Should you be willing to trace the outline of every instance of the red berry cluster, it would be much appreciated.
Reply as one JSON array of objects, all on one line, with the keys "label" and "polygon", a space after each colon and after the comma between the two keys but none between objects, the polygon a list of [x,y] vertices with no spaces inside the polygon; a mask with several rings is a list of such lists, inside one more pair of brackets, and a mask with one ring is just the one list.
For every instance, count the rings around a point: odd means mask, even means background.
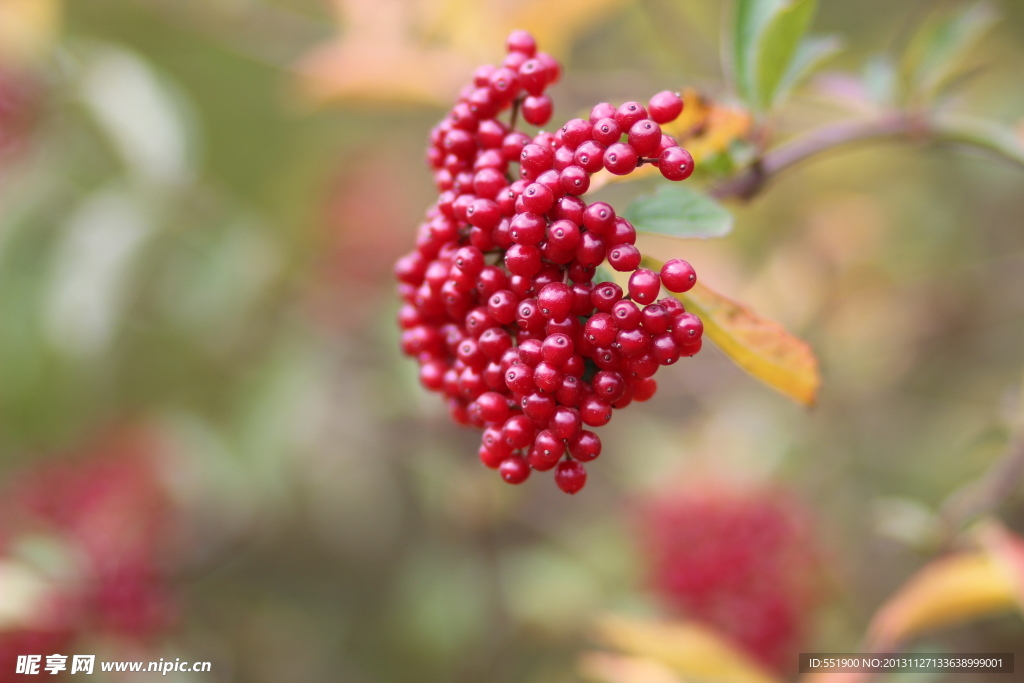
[{"label": "red berry cluster", "polygon": [[[684,106],[680,95],[665,91],[652,97],[647,108],[636,102],[595,105],[588,120],[572,118],[558,132],[529,135],[515,129],[517,114],[538,127],[550,121],[553,105],[544,90],[561,76],[558,62],[538,50],[531,34],[516,30],[507,40],[508,55],[499,67],[481,66],[446,118],[432,132],[427,156],[440,195],[419,228],[416,249],[399,260],[395,268],[403,304],[399,314],[403,352],[419,360],[422,385],[447,397],[454,420],[484,429],[479,459],[509,483],[520,484],[533,471],[555,470],[556,485],[567,493],[577,493],[587,481],[584,464],[600,455],[600,437],[582,426],[598,427],[609,422],[613,409],[650,398],[656,390],[654,372],[700,350],[703,324],[671,296],[656,302],[662,283],[671,292],[685,292],[696,283],[695,271],[683,260],[670,260],[658,273],[641,267],[634,226],[605,202],[587,203],[580,198],[590,188],[590,175],[603,169],[624,176],[645,163],[654,163],[669,180],[683,180],[693,172],[693,158],[659,127],[677,118]],[[616,270],[630,273],[627,295],[613,282],[594,283],[595,269],[606,261]],[[507,125],[496,117],[511,108],[511,121]]]},{"label": "red berry cluster", "polygon": [[699,485],[646,504],[640,520],[640,534],[647,559],[649,582],[671,609],[715,628],[764,664],[781,672],[791,668],[802,643],[817,591],[816,581],[817,551],[811,528],[811,516],[788,492],[774,489],[739,489],[702,481]]},{"label": "red berry cluster", "polygon": [[43,533],[66,545],[77,562],[65,574],[72,579],[55,583],[40,614],[34,614],[19,628],[0,631],[0,681],[5,681],[4,672],[13,672],[16,655],[59,653],[58,644],[68,645],[75,637],[103,635],[140,641],[156,638],[168,631],[177,620],[177,604],[163,557],[174,541],[170,503],[151,458],[159,445],[155,435],[145,429],[119,429],[99,441],[75,460],[50,463],[22,472],[0,496],[0,563],[21,535]]}]

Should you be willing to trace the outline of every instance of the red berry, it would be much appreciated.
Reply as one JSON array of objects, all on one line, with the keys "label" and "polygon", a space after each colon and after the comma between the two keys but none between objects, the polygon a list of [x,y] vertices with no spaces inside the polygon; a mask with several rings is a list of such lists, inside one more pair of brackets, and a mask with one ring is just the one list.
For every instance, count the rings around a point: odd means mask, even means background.
[{"label": "red berry", "polygon": [[561,439],[573,439],[579,432],[581,428],[581,420],[580,413],[574,408],[562,406],[557,408],[549,423],[548,429],[557,437]]},{"label": "red berry", "polygon": [[589,173],[595,173],[603,168],[603,158],[605,147],[594,140],[588,140],[580,144],[574,154],[574,163],[582,168]]},{"label": "red berry", "polygon": [[508,37],[506,41],[506,48],[508,52],[519,52],[524,54],[528,57],[533,57],[537,50],[536,42],[533,36],[528,31],[522,30],[514,30]]},{"label": "red berry", "polygon": [[612,413],[612,409],[610,403],[595,395],[591,395],[584,399],[580,409],[580,415],[582,422],[590,426],[596,427],[605,425],[611,419]]},{"label": "red berry", "polygon": [[531,469],[526,460],[521,456],[513,455],[502,461],[499,467],[499,471],[503,480],[510,484],[519,484],[525,481],[530,475]]},{"label": "red berry", "polygon": [[[550,210],[554,203],[554,196],[551,190],[545,185],[538,182],[534,182],[527,187],[521,196],[524,208],[529,212],[536,214],[543,214]],[[542,224],[546,225],[541,218]],[[515,219],[513,219],[513,226],[515,223]]]},{"label": "red berry", "polygon": [[565,194],[576,195],[581,195],[586,193],[589,188],[590,184],[589,174],[581,167],[574,164],[565,167],[561,172],[559,179],[560,187]]},{"label": "red berry", "polygon": [[593,307],[603,312],[610,313],[614,305],[622,298],[623,294],[621,287],[614,283],[610,282],[604,282],[595,286],[591,296],[591,300]]},{"label": "red berry", "polygon": [[582,462],[587,462],[595,459],[600,455],[602,443],[598,435],[591,431],[587,430],[583,430],[568,444],[570,454],[573,458]]},{"label": "red berry", "polygon": [[586,485],[586,470],[583,464],[574,460],[560,462],[556,468],[555,479],[556,484],[560,490],[571,495],[580,491]]},{"label": "red berry", "polygon": [[610,118],[603,118],[593,123],[592,130],[592,136],[594,140],[605,146],[607,146],[620,141],[622,131],[620,126],[614,119]]},{"label": "red berry", "polygon": [[639,402],[648,400],[655,394],[657,387],[656,381],[652,378],[646,378],[636,382],[633,386],[633,399]]},{"label": "red berry", "polygon": [[694,169],[694,163],[691,155],[685,150],[679,147],[671,147],[662,151],[658,159],[658,166],[663,176],[668,180],[679,181],[686,179],[691,175]]},{"label": "red berry", "polygon": [[617,175],[627,175],[637,168],[638,152],[631,144],[619,143],[614,143],[608,147],[604,154],[603,160],[604,166],[610,173]]},{"label": "red berry", "polygon": [[648,119],[643,119],[633,124],[628,133],[628,143],[635,151],[637,155],[644,157],[650,156],[656,152],[661,140],[661,127],[656,123]]},{"label": "red berry", "polygon": [[662,282],[670,292],[680,293],[688,291],[695,285],[697,280],[695,271],[689,263],[680,259],[673,259],[666,262],[662,267],[660,272]]},{"label": "red berry", "polygon": [[604,102],[596,105],[592,108],[589,119],[592,124],[602,119],[613,118],[617,109],[609,103]]},{"label": "red berry", "polygon": [[582,143],[593,138],[592,124],[588,121],[579,118],[568,121],[561,129],[562,143],[567,147],[574,150]]},{"label": "red berry", "polygon": [[522,168],[534,174],[534,177],[550,168],[553,161],[553,152],[550,148],[531,143],[524,146],[519,156],[519,161]]},{"label": "red berry", "polygon": [[549,76],[548,71],[543,62],[539,59],[534,58],[526,61],[519,67],[519,78],[521,86],[531,95],[538,96],[542,94],[548,83]]},{"label": "red berry", "polygon": [[616,110],[613,117],[623,131],[629,131],[633,124],[643,119],[647,118],[647,113],[643,106],[637,102],[631,101],[623,104]]},{"label": "red berry", "polygon": [[521,106],[521,110],[524,120],[532,125],[539,126],[545,125],[551,118],[553,111],[553,104],[551,99],[547,95],[535,96],[532,95],[525,98]]},{"label": "red berry", "polygon": [[538,295],[538,303],[542,314],[548,319],[562,320],[569,315],[573,302],[573,295],[570,287],[560,282],[544,285]]},{"label": "red berry", "polygon": [[608,253],[608,263],[616,270],[622,272],[627,272],[635,270],[640,266],[641,260],[641,254],[635,246],[628,244],[622,244],[611,249]]},{"label": "red berry", "polygon": [[648,111],[652,120],[660,124],[668,123],[676,119],[682,112],[684,105],[683,101],[679,94],[669,91],[662,91],[651,97],[648,106]]},{"label": "red berry", "polygon": [[630,295],[633,300],[643,304],[648,304],[655,301],[659,293],[661,285],[661,281],[659,275],[648,269],[641,268],[637,270],[631,275],[628,283],[628,287]]}]

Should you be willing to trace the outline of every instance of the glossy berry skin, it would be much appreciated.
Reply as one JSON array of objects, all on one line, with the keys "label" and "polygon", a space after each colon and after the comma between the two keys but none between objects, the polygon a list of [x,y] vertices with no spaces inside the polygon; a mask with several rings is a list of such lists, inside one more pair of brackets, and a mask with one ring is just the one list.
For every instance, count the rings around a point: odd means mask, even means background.
[{"label": "glossy berry skin", "polygon": [[510,484],[516,485],[526,481],[530,474],[531,470],[529,465],[523,457],[513,455],[502,461],[499,467],[499,472],[503,480]]},{"label": "glossy berry skin", "polygon": [[538,303],[541,312],[545,318],[559,320],[566,318],[570,313],[573,302],[573,294],[570,287],[560,282],[544,285],[538,295]]},{"label": "glossy berry skin", "polygon": [[582,430],[575,438],[570,441],[568,445],[571,456],[581,462],[588,462],[594,460],[600,455],[602,446],[601,440],[597,434],[588,430]]},{"label": "glossy berry skin", "polygon": [[604,102],[596,105],[592,108],[589,119],[592,124],[603,119],[614,118],[617,109],[609,103]]},{"label": "glossy berry skin", "polygon": [[660,291],[661,283],[659,275],[648,269],[641,268],[635,271],[630,277],[628,285],[629,293],[632,299],[637,302],[643,304],[653,303],[657,298]]},{"label": "glossy berry skin", "polygon": [[635,270],[640,266],[641,260],[641,253],[635,246],[628,244],[622,244],[611,249],[608,253],[608,263],[616,270],[622,272],[630,272]]},{"label": "glossy berry skin", "polygon": [[604,160],[604,156],[605,147],[594,140],[589,140],[582,143],[576,150],[574,154],[574,163],[589,173],[595,173],[603,168]]},{"label": "glossy berry skin", "polygon": [[692,174],[694,169],[694,165],[692,157],[687,151],[679,147],[671,147],[662,151],[658,159],[658,167],[664,177],[669,180],[676,181],[684,180]]},{"label": "glossy berry skin", "polygon": [[548,123],[551,118],[553,111],[553,103],[547,95],[537,96],[530,95],[524,100],[521,106],[521,110],[524,120],[533,125],[538,126],[542,126]]},{"label": "glossy berry skin", "polygon": [[522,30],[515,30],[509,36],[506,41],[506,48],[508,52],[518,52],[532,58],[537,52],[537,45],[535,39],[529,32]]},{"label": "glossy berry skin", "polygon": [[538,96],[542,95],[549,81],[549,73],[542,60],[534,58],[526,61],[519,68],[518,72],[520,84],[525,91],[531,95]]},{"label": "glossy berry skin", "polygon": [[590,181],[589,174],[581,167],[574,164],[565,167],[561,172],[559,178],[559,183],[562,193],[577,196],[582,195],[586,193],[590,186]]},{"label": "glossy berry skin", "polygon": [[594,140],[606,147],[620,141],[622,130],[618,123],[612,118],[603,118],[593,123],[591,133]]},{"label": "glossy berry skin", "polygon": [[647,118],[647,113],[644,107],[634,100],[623,104],[616,110],[613,117],[623,131],[629,131],[634,124],[643,119]]},{"label": "glossy berry skin", "polygon": [[648,157],[652,155],[656,152],[661,141],[661,130],[658,124],[648,119],[643,119],[633,124],[628,133],[628,143],[635,151],[639,156]]},{"label": "glossy berry skin", "polygon": [[627,175],[637,168],[638,152],[631,144],[619,143],[618,142],[611,145],[606,149],[603,159],[604,167],[611,173],[615,175]]},{"label": "glossy berry skin", "polygon": [[680,259],[673,259],[664,263],[660,271],[661,279],[666,289],[675,293],[681,293],[689,291],[695,285],[697,280],[695,271],[689,263]]},{"label": "glossy berry skin", "polygon": [[573,460],[560,462],[556,468],[555,481],[559,489],[568,494],[573,495],[583,489],[586,483],[587,475],[584,465],[580,462]]},{"label": "glossy berry skin", "polygon": [[593,138],[592,124],[588,121],[581,119],[572,119],[563,126],[561,130],[562,144],[571,149],[574,150],[582,143]]},{"label": "glossy berry skin", "polygon": [[658,124],[664,124],[675,120],[682,113],[684,105],[683,101],[679,94],[669,91],[662,91],[651,97],[648,106],[648,112],[651,119]]}]

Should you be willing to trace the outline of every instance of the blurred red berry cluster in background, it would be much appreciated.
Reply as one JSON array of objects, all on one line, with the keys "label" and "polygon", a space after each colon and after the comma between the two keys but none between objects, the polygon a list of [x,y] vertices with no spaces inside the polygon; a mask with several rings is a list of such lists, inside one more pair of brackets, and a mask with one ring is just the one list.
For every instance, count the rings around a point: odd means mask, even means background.
[{"label": "blurred red berry cluster in background", "polygon": [[642,506],[639,518],[649,586],[672,612],[703,623],[726,635],[760,662],[779,672],[796,668],[795,653],[800,651],[820,588],[819,555],[809,513],[790,492],[780,488],[760,488],[703,482],[662,496]]},{"label": "blurred red berry cluster in background", "polygon": [[24,71],[0,67],[0,165],[24,149],[33,128],[39,117],[43,101],[43,88],[38,78]]},{"label": "blurred red berry cluster in background", "polygon": [[[167,631],[177,619],[166,562],[179,543],[170,500],[157,469],[161,445],[156,433],[140,426],[114,429],[71,457],[38,465],[13,476],[0,503],[0,563],[5,575],[36,577],[28,585],[33,587],[22,614],[11,615],[0,627],[0,682],[13,673],[18,655],[65,653],[78,636],[105,637],[148,643]],[[48,549],[41,562],[39,548]]]}]

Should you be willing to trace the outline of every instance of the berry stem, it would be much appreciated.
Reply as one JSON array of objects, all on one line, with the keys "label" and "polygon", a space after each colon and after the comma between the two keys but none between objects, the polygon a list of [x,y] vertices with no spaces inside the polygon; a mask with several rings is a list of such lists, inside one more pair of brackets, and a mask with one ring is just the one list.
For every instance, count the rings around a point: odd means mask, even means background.
[{"label": "berry stem", "polygon": [[517,120],[520,107],[524,97],[517,97],[512,103],[510,119],[509,130],[514,132],[516,129]]},{"label": "berry stem", "polygon": [[820,154],[858,143],[896,140],[919,141],[962,145],[986,152],[1024,169],[1024,148],[1017,142],[1009,143],[994,132],[983,128],[975,122],[964,119],[948,119],[938,120],[902,113],[889,114],[872,121],[846,121],[825,126],[767,152],[755,163],[734,177],[711,189],[710,195],[718,199],[735,198],[749,200],[759,194],[771,179],[782,172]]}]

